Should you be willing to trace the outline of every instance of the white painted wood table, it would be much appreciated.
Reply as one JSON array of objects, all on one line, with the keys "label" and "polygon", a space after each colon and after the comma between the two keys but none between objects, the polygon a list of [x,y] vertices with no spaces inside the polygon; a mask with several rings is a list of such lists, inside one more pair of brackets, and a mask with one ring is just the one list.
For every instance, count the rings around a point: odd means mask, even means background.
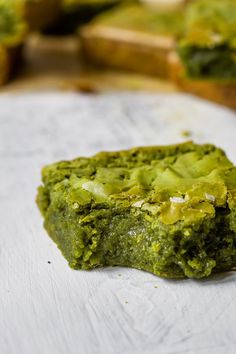
[{"label": "white painted wood table", "polygon": [[236,353],[236,273],[223,274],[204,281],[167,281],[147,273],[131,269],[111,268],[88,272],[71,270],[42,227],[42,219],[35,205],[36,188],[40,183],[40,169],[44,164],[81,155],[89,155],[101,150],[127,148],[135,145],[176,143],[184,140],[180,132],[190,129],[196,142],[214,142],[225,149],[232,160],[236,163],[236,113],[185,95],[112,94],[105,96],[82,96],[75,94],[53,93],[0,95],[0,288],[0,354],[149,354],[200,353],[205,354]]}]

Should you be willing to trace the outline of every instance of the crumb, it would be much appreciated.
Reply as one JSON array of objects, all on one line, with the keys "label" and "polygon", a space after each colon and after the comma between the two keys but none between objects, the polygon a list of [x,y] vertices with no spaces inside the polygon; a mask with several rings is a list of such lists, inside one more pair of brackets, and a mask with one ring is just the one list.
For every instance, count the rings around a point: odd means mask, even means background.
[{"label": "crumb", "polygon": [[182,131],[181,132],[181,136],[187,138],[192,136],[192,132],[188,130],[184,130]]},{"label": "crumb", "polygon": [[48,264],[51,264],[51,261],[48,261]]},{"label": "crumb", "polygon": [[125,304],[128,304],[128,301],[125,301]]},{"label": "crumb", "polygon": [[119,273],[118,276],[121,277],[123,275]]},{"label": "crumb", "polygon": [[158,286],[154,286],[154,288],[158,288]]}]

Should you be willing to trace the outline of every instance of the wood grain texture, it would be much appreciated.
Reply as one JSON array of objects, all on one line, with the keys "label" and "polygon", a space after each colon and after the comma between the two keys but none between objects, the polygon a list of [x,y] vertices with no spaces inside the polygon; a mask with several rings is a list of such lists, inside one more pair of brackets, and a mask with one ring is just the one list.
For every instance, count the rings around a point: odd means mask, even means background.
[{"label": "wood grain texture", "polygon": [[212,142],[226,149],[230,158],[236,162],[236,113],[191,97],[182,95],[154,95],[128,94],[97,96],[82,96],[74,94],[44,93],[40,94],[0,95],[0,159],[1,163],[0,188],[0,354],[9,354],[167,354],[183,353],[194,354],[234,354],[236,345],[235,327],[236,323],[235,310],[236,274],[233,272],[216,276],[206,281],[166,281],[147,273],[131,269],[111,268],[88,272],[71,270],[42,227],[42,220],[34,201],[37,187],[40,182],[40,170],[43,165],[57,160],[92,154],[100,150],[127,148],[135,145],[176,143],[185,140],[180,133],[184,130],[191,130],[193,140],[200,142]]}]

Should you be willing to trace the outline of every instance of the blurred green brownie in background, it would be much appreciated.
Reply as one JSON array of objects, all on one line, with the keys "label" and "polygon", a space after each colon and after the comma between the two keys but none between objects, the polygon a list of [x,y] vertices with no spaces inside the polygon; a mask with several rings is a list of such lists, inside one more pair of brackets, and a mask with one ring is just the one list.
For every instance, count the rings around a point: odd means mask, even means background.
[{"label": "blurred green brownie in background", "polygon": [[226,0],[222,1],[216,0],[196,0],[188,6],[185,23],[186,23],[185,37],[179,43],[179,54],[188,75],[194,78],[203,78],[232,79],[236,79],[236,0]]},{"label": "blurred green brownie in background", "polygon": [[20,1],[16,0],[0,0],[0,85],[4,84],[16,70],[18,67],[21,55],[21,48],[27,32],[27,26],[23,18],[24,10]]},{"label": "blurred green brownie in background", "polygon": [[44,184],[38,190],[37,202],[45,221],[45,227],[51,237],[55,241],[72,268],[88,270],[103,266],[125,266],[145,270],[160,276],[170,278],[200,278],[209,276],[211,273],[229,270],[236,266],[236,168],[227,158],[222,150],[212,145],[198,145],[191,142],[172,146],[134,148],[128,151],[112,152],[102,152],[90,158],[78,158],[72,161],[64,161],[45,167],[42,174]]},{"label": "blurred green brownie in background", "polygon": [[100,16],[87,26],[80,32],[82,44],[82,48],[85,58],[90,61],[99,64],[122,69],[126,69],[142,73],[166,77],[168,76],[168,55],[175,47],[175,39],[182,33],[183,19],[183,11],[178,10],[172,11],[164,11],[147,6],[135,4],[137,5],[122,6],[106,13]]},{"label": "blurred green brownie in background", "polygon": [[179,41],[178,48],[178,52],[179,56],[173,53],[169,58],[170,76],[182,89],[188,92],[196,94],[202,97],[227,106],[236,109],[236,5],[236,0],[193,0],[186,9],[185,30],[183,38]]}]

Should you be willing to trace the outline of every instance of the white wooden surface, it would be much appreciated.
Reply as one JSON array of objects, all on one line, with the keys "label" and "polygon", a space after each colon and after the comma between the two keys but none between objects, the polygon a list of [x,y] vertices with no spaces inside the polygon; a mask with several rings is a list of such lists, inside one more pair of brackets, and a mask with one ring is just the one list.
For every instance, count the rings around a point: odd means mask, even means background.
[{"label": "white wooden surface", "polygon": [[166,281],[147,273],[130,269],[113,268],[90,272],[74,271],[70,269],[56,247],[47,236],[42,226],[42,219],[34,203],[36,188],[40,182],[40,170],[43,165],[57,160],[92,154],[102,149],[117,149],[146,144],[164,144],[184,141],[180,131],[188,129],[192,131],[194,141],[215,143],[226,149],[230,158],[236,162],[236,113],[184,95],[138,95],[80,96],[75,94],[43,93],[42,94],[0,95],[0,354],[7,354],[148,354],[201,353],[207,354],[236,353],[236,273],[219,275],[206,281]]}]

